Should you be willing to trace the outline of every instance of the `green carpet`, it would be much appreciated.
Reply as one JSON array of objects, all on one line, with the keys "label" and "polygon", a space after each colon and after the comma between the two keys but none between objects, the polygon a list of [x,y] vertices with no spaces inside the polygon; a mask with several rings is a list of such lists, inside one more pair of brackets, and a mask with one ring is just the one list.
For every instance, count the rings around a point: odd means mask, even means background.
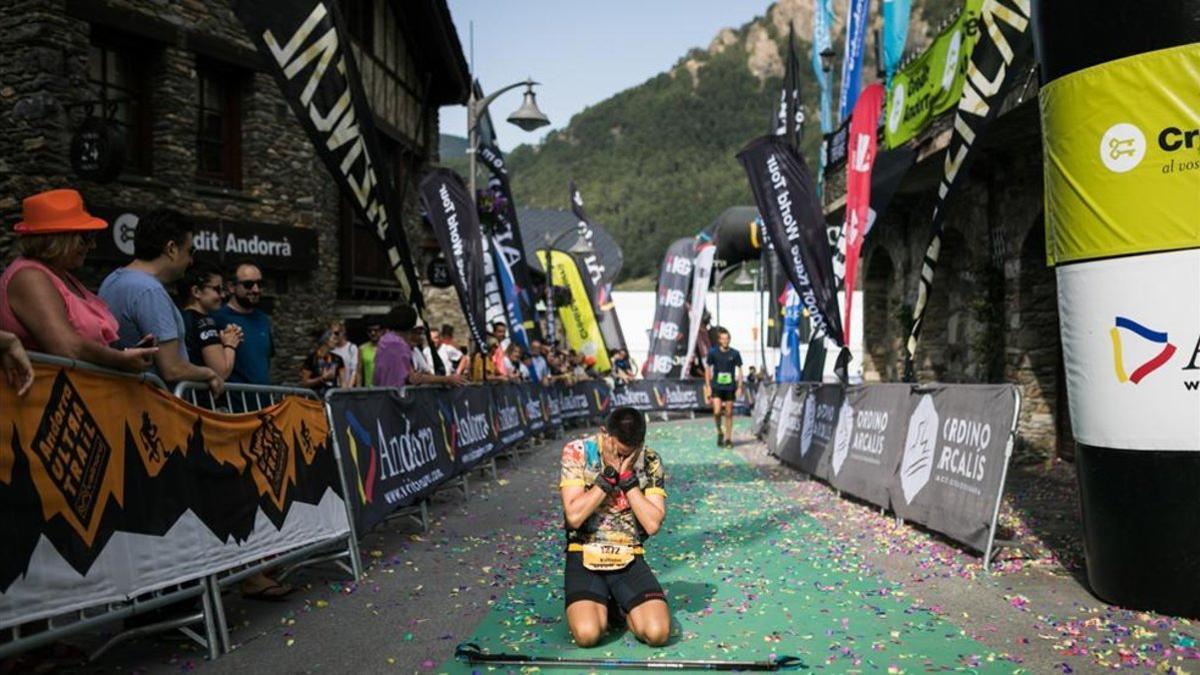
[{"label": "green carpet", "polygon": [[[652,425],[647,443],[661,454],[665,467],[668,513],[662,532],[647,542],[647,559],[666,591],[674,620],[672,641],[663,648],[650,648],[636,641],[631,634],[610,632],[597,648],[583,649],[574,646],[565,623],[562,592],[563,534],[550,526],[540,536],[515,588],[499,599],[470,639],[486,651],[591,658],[659,659],[664,658],[762,660],[774,654],[799,656],[810,671],[901,673],[939,671],[1000,672],[1012,670],[980,658],[988,649],[963,635],[956,626],[911,603],[898,586],[864,569],[861,559],[849,553],[814,519],[789,502],[778,489],[733,451],[715,448],[711,422],[697,421]],[[465,673],[484,670],[451,661],[441,665],[440,671]],[[738,420],[743,438],[749,424]]]}]

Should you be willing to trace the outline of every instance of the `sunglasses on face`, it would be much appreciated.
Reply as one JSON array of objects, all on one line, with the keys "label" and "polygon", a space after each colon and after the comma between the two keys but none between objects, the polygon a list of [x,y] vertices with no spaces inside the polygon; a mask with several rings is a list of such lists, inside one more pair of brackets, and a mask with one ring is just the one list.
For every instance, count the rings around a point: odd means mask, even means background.
[{"label": "sunglasses on face", "polygon": [[237,282],[240,287],[247,290],[255,288],[260,288],[262,284],[262,279],[255,279],[253,280],[238,280]]}]

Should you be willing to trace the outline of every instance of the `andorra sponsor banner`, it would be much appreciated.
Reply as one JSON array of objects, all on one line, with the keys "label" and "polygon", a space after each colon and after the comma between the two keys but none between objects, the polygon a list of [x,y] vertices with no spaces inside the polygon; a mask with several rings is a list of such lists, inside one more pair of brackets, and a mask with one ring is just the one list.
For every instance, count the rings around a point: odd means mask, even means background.
[{"label": "andorra sponsor banner", "polygon": [[339,391],[327,399],[342,464],[348,475],[349,489],[358,496],[350,501],[354,506],[357,533],[361,536],[398,509],[417,502],[456,474],[458,461],[451,438],[452,418],[448,418],[439,404],[443,389],[408,388],[403,397],[397,390]]},{"label": "andorra sponsor banner", "polygon": [[510,448],[521,443],[528,438],[530,434],[520,394],[520,384],[497,384],[487,387],[491,390],[492,398],[492,421],[499,444],[502,449]]},{"label": "andorra sponsor banner", "polygon": [[420,400],[441,406],[443,416],[450,421],[450,435],[458,471],[464,471],[499,452],[502,447],[491,418],[492,399],[490,388],[482,386],[468,386],[449,390],[409,388],[410,392],[429,392],[420,396]]},{"label": "andorra sponsor banner", "polygon": [[839,384],[823,384],[813,386],[805,400],[801,428],[798,441],[794,439],[783,451],[784,461],[788,461],[806,473],[824,480],[829,480],[832,474],[831,463],[832,447],[843,396],[843,387]]},{"label": "andorra sponsor banner", "polygon": [[838,415],[830,461],[831,475],[830,482],[840,490],[884,508],[890,505],[888,487],[899,465],[907,428],[909,413],[908,409],[911,386],[906,384],[873,384],[848,387]]},{"label": "andorra sponsor banner", "polygon": [[350,526],[324,409],[319,402],[295,397],[248,415],[226,415],[196,408],[160,389],[136,381],[38,363],[31,391],[19,398],[12,387],[0,387],[0,402],[6,419],[0,427],[0,502],[5,539],[0,555],[0,629],[83,608],[124,600],[150,591],[190,581],[306,545],[348,537]]},{"label": "andorra sponsor banner", "polygon": [[548,413],[544,406],[540,391],[541,387],[532,383],[523,383],[519,389],[519,394],[526,424],[530,432],[535,434],[543,432],[549,424]]},{"label": "andorra sponsor banner", "polygon": [[1190,451],[1200,450],[1200,248],[1063,265],[1057,267],[1061,334],[1073,432],[1077,442],[1101,448]]},{"label": "andorra sponsor banner", "polygon": [[900,465],[889,486],[892,508],[899,517],[922,524],[983,552],[987,547],[1013,442],[1018,400],[1014,385],[935,385],[911,389],[907,425]]}]

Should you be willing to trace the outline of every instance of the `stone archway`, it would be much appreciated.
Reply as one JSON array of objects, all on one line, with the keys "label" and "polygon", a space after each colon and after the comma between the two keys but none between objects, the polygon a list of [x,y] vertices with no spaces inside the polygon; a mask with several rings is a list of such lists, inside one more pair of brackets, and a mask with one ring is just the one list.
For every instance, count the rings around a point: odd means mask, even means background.
[{"label": "stone archway", "polygon": [[1026,235],[1020,250],[1018,290],[1017,319],[1015,327],[1017,349],[1014,379],[1022,391],[1022,406],[1017,428],[1023,447],[1019,449],[1022,459],[1032,461],[1047,460],[1054,456],[1073,457],[1074,449],[1070,431],[1058,318],[1056,275],[1046,261],[1044,219],[1040,213]]},{"label": "stone archway", "polygon": [[962,235],[958,231],[948,230],[943,233],[938,265],[929,297],[917,357],[917,369],[921,380],[943,382],[968,382],[979,381],[974,375],[976,367],[972,365],[970,343],[973,321],[969,306],[975,294],[974,276],[971,271],[971,254]]},{"label": "stone archway", "polygon": [[883,246],[877,246],[870,254],[866,262],[866,271],[862,283],[864,299],[863,329],[864,347],[864,379],[871,381],[899,382],[903,374],[901,355],[902,340],[906,337],[902,335],[902,323],[900,314],[902,305],[902,285],[896,278],[896,267],[891,256]]}]

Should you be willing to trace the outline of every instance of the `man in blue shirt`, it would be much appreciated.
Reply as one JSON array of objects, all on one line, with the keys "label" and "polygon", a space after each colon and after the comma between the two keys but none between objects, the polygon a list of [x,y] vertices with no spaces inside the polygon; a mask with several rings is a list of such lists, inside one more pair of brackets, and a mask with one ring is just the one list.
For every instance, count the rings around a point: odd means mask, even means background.
[{"label": "man in blue shirt", "polygon": [[173,384],[182,381],[206,382],[215,396],[223,390],[223,381],[212,369],[191,364],[185,344],[186,331],[182,315],[164,288],[164,284],[173,284],[184,276],[191,262],[194,251],[192,225],[180,214],[165,210],[152,213],[139,222],[134,239],[134,259],[129,265],[116,269],[102,282],[98,295],[106,302],[119,324],[118,339],[114,346],[120,348],[159,345],[154,360],[154,371],[168,383]]},{"label": "man in blue shirt", "polygon": [[[740,396],[743,382],[742,367],[743,363],[739,351],[730,347],[731,336],[725,328],[718,328],[717,346],[711,348],[707,356],[707,366],[705,370],[705,386],[707,395],[711,401],[714,419],[717,429],[717,445],[732,448],[733,402]],[[724,418],[724,433],[722,433],[722,418]]]},{"label": "man in blue shirt", "polygon": [[223,329],[230,324],[237,324],[243,331],[243,340],[237,349],[233,371],[229,378],[230,382],[263,385],[271,385],[270,362],[275,353],[272,328],[269,316],[257,307],[262,298],[263,275],[260,269],[252,263],[242,263],[236,266],[231,282],[233,292],[227,304],[212,314],[219,328]]}]

